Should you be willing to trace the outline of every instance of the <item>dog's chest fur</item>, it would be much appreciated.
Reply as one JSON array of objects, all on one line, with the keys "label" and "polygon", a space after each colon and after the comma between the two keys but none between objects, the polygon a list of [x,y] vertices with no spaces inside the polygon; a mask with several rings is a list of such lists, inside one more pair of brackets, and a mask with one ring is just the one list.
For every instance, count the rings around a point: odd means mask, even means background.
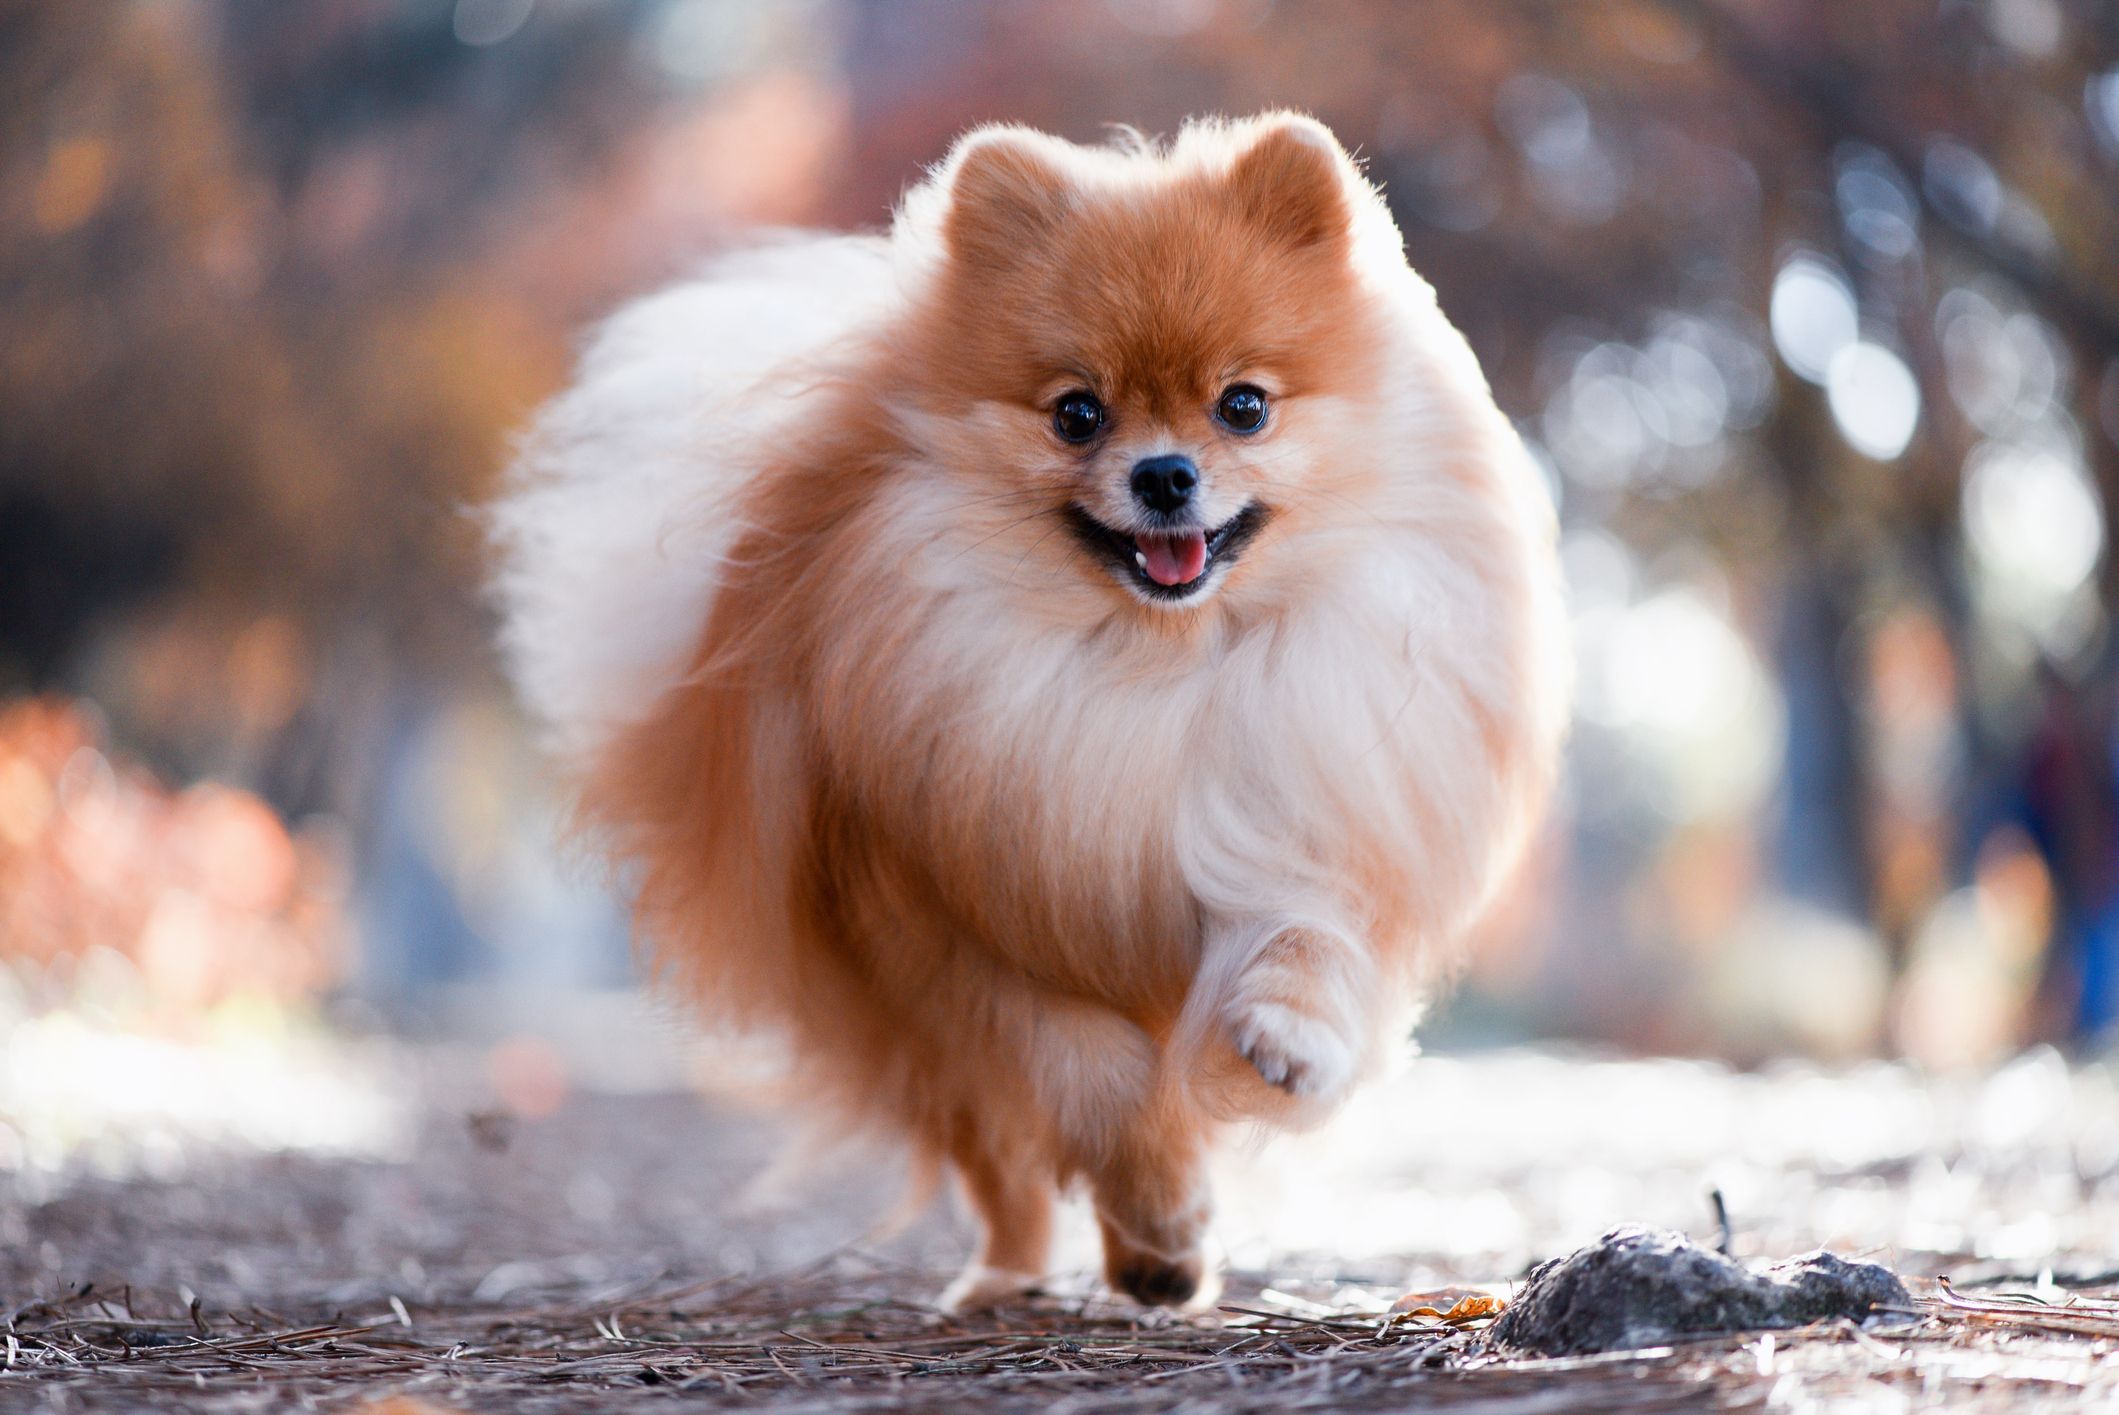
[{"label": "dog's chest fur", "polygon": [[956,930],[1050,984],[1130,1006],[1164,1007],[1181,998],[1216,919],[1312,901],[1344,914],[1350,862],[1377,854],[1377,830],[1404,829],[1412,758],[1407,730],[1420,731],[1416,665],[1403,630],[1360,618],[1333,625],[1265,621],[1181,640],[1142,636],[1127,625],[1014,622],[987,603],[942,597],[917,617],[921,632],[881,655],[846,641],[821,725],[828,776],[851,785],[846,799],[868,824],[851,845],[864,859],[848,873],[894,895],[873,917],[885,927],[925,900],[928,926]]}]

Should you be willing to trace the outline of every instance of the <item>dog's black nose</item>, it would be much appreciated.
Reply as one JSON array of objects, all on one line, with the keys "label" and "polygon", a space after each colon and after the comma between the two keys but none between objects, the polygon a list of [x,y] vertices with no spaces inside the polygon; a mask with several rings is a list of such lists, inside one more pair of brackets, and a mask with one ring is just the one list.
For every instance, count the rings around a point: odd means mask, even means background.
[{"label": "dog's black nose", "polygon": [[1143,459],[1135,464],[1130,477],[1131,490],[1137,499],[1150,508],[1166,515],[1176,512],[1189,501],[1198,481],[1197,469],[1189,457],[1179,454],[1166,454]]}]

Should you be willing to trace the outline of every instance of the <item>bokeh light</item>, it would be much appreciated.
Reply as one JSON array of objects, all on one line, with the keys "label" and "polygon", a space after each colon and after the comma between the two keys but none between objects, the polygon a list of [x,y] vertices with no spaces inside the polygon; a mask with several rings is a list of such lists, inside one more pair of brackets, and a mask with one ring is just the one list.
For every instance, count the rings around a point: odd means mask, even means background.
[{"label": "bokeh light", "polygon": [[2106,547],[2106,530],[2101,504],[2071,447],[2064,443],[2039,446],[1990,440],[1975,448],[1965,464],[1963,512],[1976,586],[1983,608],[2018,626],[2063,656],[2080,644],[2094,622],[2095,606],[2084,593]]},{"label": "bokeh light", "polygon": [[1854,296],[1843,274],[1834,265],[1815,255],[1798,254],[1784,262],[1774,280],[1768,314],[1776,349],[1793,373],[1813,383],[1826,383],[1834,360],[1858,341],[1859,321]]},{"label": "bokeh light", "polygon": [[1920,392],[1914,376],[1903,360],[1889,348],[1859,340],[1840,349],[1831,359],[1825,379],[1832,415],[1849,444],[1864,455],[1884,462],[1898,458],[1910,441],[1919,422]]}]

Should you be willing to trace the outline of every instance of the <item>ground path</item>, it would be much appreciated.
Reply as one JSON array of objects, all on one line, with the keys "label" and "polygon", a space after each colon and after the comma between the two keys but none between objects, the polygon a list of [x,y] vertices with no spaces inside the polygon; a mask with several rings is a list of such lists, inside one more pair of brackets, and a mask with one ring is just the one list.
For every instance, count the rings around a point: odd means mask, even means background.
[{"label": "ground path", "polygon": [[[2119,1264],[2119,1084],[2111,1070],[2037,1054],[1989,1077],[1933,1082],[1890,1067],[1741,1074],[1701,1063],[1610,1061],[1506,1050],[1420,1059],[1323,1134],[1234,1156],[1223,1178],[1233,1269],[1223,1311],[1201,1318],[1143,1317],[1094,1293],[1080,1224],[1056,1295],[986,1320],[954,1321],[926,1306],[966,1241],[946,1204],[885,1239],[874,1236],[896,1193],[888,1164],[852,1163],[765,1207],[747,1192],[779,1138],[765,1122],[681,1093],[577,1094],[542,1120],[490,1114],[453,1065],[408,1051],[391,1076],[404,1121],[394,1143],[376,1154],[258,1153],[223,1146],[142,1164],[85,1151],[60,1169],[0,1171],[0,1315],[8,1316],[0,1410],[349,1408],[393,1396],[446,1408],[570,1411],[688,1406],[778,1410],[1250,1410],[1442,1408],[1501,1412],[1694,1409],[2104,1409],[2119,1401],[2119,1319],[2067,1297],[2109,1291]],[[1865,1332],[1847,1325],[1572,1361],[1505,1362],[1478,1353],[1477,1330],[1387,1314],[1404,1291],[1507,1282],[1623,1220],[1713,1232],[1709,1187],[1727,1194],[1739,1254],[1779,1257],[1823,1244],[1890,1264],[1910,1280],[1919,1306]],[[1942,1305],[1947,1273],[1961,1305]]]}]

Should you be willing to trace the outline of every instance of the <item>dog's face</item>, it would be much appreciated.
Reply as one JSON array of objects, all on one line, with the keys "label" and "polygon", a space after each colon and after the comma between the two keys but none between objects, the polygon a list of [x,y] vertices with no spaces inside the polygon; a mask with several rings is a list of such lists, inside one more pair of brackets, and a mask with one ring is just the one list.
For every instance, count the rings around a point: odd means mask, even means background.
[{"label": "dog's face", "polygon": [[953,469],[972,469],[989,496],[979,504],[996,537],[1044,573],[1085,577],[1151,606],[1182,609],[1208,601],[1245,556],[1300,554],[1296,533],[1346,470],[1345,410],[1370,394],[1378,377],[1370,319],[1359,297],[1349,250],[1357,177],[1328,133],[1307,120],[1285,119],[1243,135],[1231,161],[1170,175],[1154,156],[1085,151],[1028,133],[974,137],[955,160],[944,230],[946,262],[920,354],[923,381],[947,415],[928,421],[920,436]]}]

